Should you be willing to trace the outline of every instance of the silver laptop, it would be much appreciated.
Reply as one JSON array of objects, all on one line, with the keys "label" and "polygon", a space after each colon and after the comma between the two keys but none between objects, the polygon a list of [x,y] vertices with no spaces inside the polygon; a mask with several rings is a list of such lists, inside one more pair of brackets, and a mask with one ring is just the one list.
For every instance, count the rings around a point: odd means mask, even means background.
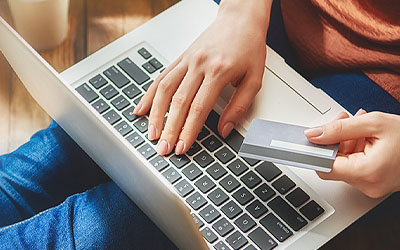
[{"label": "silver laptop", "polygon": [[328,122],[344,109],[323,92],[315,88],[287,65],[279,55],[269,48],[266,62],[262,88],[249,111],[229,137],[225,140],[218,135],[216,128],[218,117],[233,91],[230,87],[225,88],[195,143],[185,155],[157,156],[154,143],[147,139],[147,116],[137,117],[131,112],[140,98],[160,72],[184,51],[190,44],[216,17],[218,6],[211,0],[184,0],[60,74],[49,65],[2,19],[0,23],[0,49],[34,98],[88,154],[180,249],[314,249],[319,247],[381,201],[368,198],[347,184],[320,180],[313,171],[247,159],[238,156],[238,150],[251,120],[255,117],[306,126],[312,126]]}]

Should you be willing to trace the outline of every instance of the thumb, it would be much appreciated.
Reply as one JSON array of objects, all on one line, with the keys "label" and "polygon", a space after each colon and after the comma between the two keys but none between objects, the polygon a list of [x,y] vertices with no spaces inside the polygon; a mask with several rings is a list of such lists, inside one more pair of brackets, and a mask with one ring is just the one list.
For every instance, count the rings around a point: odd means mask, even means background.
[{"label": "thumb", "polygon": [[261,88],[261,79],[256,80],[251,74],[246,74],[246,75],[241,82],[237,88],[230,101],[227,105],[219,121],[218,130],[221,136],[225,138],[228,136],[235,125],[245,114],[248,108],[249,108],[258,92]]},{"label": "thumb", "polygon": [[374,137],[377,131],[376,126],[373,121],[373,117],[370,113],[363,115],[346,119],[336,120],[319,127],[311,128],[304,131],[305,134],[309,141],[319,144],[333,144],[349,140],[364,138]]}]

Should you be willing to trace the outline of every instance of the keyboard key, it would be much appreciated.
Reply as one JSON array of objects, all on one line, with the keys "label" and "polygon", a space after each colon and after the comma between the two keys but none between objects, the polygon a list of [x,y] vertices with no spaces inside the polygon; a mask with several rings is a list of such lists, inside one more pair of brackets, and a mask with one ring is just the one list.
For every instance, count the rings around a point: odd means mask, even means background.
[{"label": "keyboard key", "polygon": [[280,169],[276,167],[273,163],[269,162],[264,162],[255,168],[256,170],[265,180],[270,181],[274,179],[282,173]]},{"label": "keyboard key", "polygon": [[212,226],[217,233],[222,237],[223,237],[232,231],[234,228],[230,222],[225,218],[223,218],[218,221]]},{"label": "keyboard key", "polygon": [[128,106],[129,106],[129,102],[126,98],[121,95],[117,97],[111,102],[111,103],[116,109],[120,111]]},{"label": "keyboard key", "polygon": [[97,89],[98,89],[102,87],[109,82],[104,78],[104,77],[99,74],[97,75],[89,80],[89,81],[92,85],[94,87]]},{"label": "keyboard key", "polygon": [[85,83],[76,88],[76,90],[86,101],[90,103],[95,100],[99,97],[98,94],[91,89],[88,84]]},{"label": "keyboard key", "polygon": [[248,241],[247,240],[239,231],[237,231],[232,234],[226,239],[227,243],[234,249],[236,250],[239,249],[246,244],[247,244]]},{"label": "keyboard key", "polygon": [[207,148],[210,152],[212,152],[219,148],[223,144],[213,135],[211,135],[202,142],[202,145]]},{"label": "keyboard key", "polygon": [[287,195],[286,198],[293,206],[298,207],[305,203],[306,201],[310,199],[310,196],[304,192],[301,188],[297,187],[297,188]]},{"label": "keyboard key", "polygon": [[285,201],[279,196],[278,196],[268,203],[268,206],[284,221],[294,230],[297,231],[299,230],[307,224],[307,221],[298,213]]},{"label": "keyboard key", "polygon": [[313,200],[300,209],[300,212],[308,218],[306,219],[313,220],[324,212],[324,209],[320,206],[314,201]]},{"label": "keyboard key", "polygon": [[136,83],[140,85],[150,79],[150,77],[145,73],[133,62],[128,58],[125,58],[124,60],[118,63],[118,66],[122,68]]},{"label": "keyboard key", "polygon": [[156,70],[156,68],[155,68],[148,62],[144,63],[142,66],[149,74],[150,72],[150,74],[155,72]]},{"label": "keyboard key", "polygon": [[198,192],[196,192],[190,196],[186,199],[186,201],[193,209],[197,210],[203,206],[207,203],[207,200]]},{"label": "keyboard key", "polygon": [[187,167],[182,170],[182,173],[191,181],[195,180],[197,178],[201,175],[202,175],[202,171],[193,163],[192,163],[187,166]]},{"label": "keyboard key", "polygon": [[123,89],[123,93],[130,99],[132,99],[139,95],[140,93],[141,95],[141,90],[134,84],[132,84]]},{"label": "keyboard key", "polygon": [[251,240],[262,250],[270,250],[276,247],[277,245],[277,243],[265,232],[259,227],[252,232],[248,235]]},{"label": "keyboard key", "polygon": [[250,166],[255,166],[258,162],[259,164],[260,160],[253,159],[244,157],[242,157]]},{"label": "keyboard key", "polygon": [[220,161],[224,164],[228,162],[234,158],[235,156],[226,146],[222,148],[214,154]]},{"label": "keyboard key", "polygon": [[197,215],[193,213],[194,214],[190,214],[192,215],[193,219],[199,228],[201,228],[204,224],[204,223]]},{"label": "keyboard key", "polygon": [[229,169],[237,176],[238,176],[245,172],[248,168],[240,159],[236,159],[236,160],[232,162],[228,165],[228,169]]},{"label": "keyboard key", "polygon": [[139,148],[138,149],[139,152],[147,159],[149,159],[156,154],[156,151],[147,143],[145,144]]},{"label": "keyboard key", "polygon": [[204,150],[201,152],[193,158],[202,168],[206,167],[214,161],[214,158]]},{"label": "keyboard key", "polygon": [[245,174],[245,175],[241,177],[241,181],[248,187],[252,189],[253,188],[258,185],[261,181],[261,180],[253,171],[249,171],[249,172]]},{"label": "keyboard key", "polygon": [[104,100],[100,98],[100,99],[93,103],[92,105],[96,110],[98,112],[101,114],[109,109],[110,107]]},{"label": "keyboard key", "polygon": [[136,132],[133,133],[127,137],[126,138],[131,144],[132,146],[136,148],[141,145],[144,141],[144,139]]},{"label": "keyboard key", "polygon": [[230,134],[226,137],[224,141],[237,153],[238,153],[244,139],[244,137],[235,129],[233,129]]},{"label": "keyboard key", "polygon": [[260,221],[261,224],[279,241],[282,242],[292,235],[293,234],[291,230],[284,225],[278,218],[271,213],[270,213],[262,219]]},{"label": "keyboard key", "polygon": [[149,59],[152,55],[144,48],[142,48],[138,50],[138,53],[145,59]]},{"label": "keyboard key", "polygon": [[120,119],[121,121],[121,118],[115,110],[111,110],[109,111],[105,114],[102,116],[112,125],[119,121]]},{"label": "keyboard key", "polygon": [[169,168],[162,173],[163,176],[172,184],[173,184],[181,178],[181,175],[173,168],[171,167]]},{"label": "keyboard key", "polygon": [[216,180],[220,179],[223,175],[224,176],[227,172],[224,167],[223,167],[217,162],[210,167],[206,170],[209,175]]},{"label": "keyboard key", "polygon": [[203,193],[207,193],[210,190],[217,185],[207,176],[205,175],[199,179],[195,182],[195,184]]},{"label": "keyboard key", "polygon": [[130,122],[132,122],[140,116],[137,116],[137,115],[133,113],[134,107],[132,106],[128,108],[122,113],[126,119]]},{"label": "keyboard key", "polygon": [[112,85],[108,85],[100,91],[101,94],[108,100],[109,100],[114,97],[118,94],[118,92]]},{"label": "keyboard key", "polygon": [[269,210],[258,200],[256,200],[251,203],[251,204],[246,207],[246,209],[254,218],[258,218],[267,212]]},{"label": "keyboard key", "polygon": [[205,228],[201,230],[201,232],[206,240],[210,243],[212,243],[218,239],[217,235],[213,232],[212,231],[210,228],[206,227]]},{"label": "keyboard key", "polygon": [[232,175],[231,175],[229,175],[220,181],[220,185],[228,192],[232,192],[234,190],[241,185],[240,184]]},{"label": "keyboard key", "polygon": [[235,225],[237,225],[240,230],[245,233],[249,231],[249,230],[255,226],[256,226],[256,222],[247,214],[244,214],[239,217],[239,218],[234,221]]},{"label": "keyboard key", "polygon": [[253,245],[249,245],[243,250],[257,250]]},{"label": "keyboard key", "polygon": [[254,197],[246,188],[242,187],[232,195],[241,205],[244,205],[251,201]]},{"label": "keyboard key", "polygon": [[199,140],[201,140],[210,134],[210,132],[204,127],[203,126],[197,137],[197,140],[201,141]]},{"label": "keyboard key", "polygon": [[218,135],[219,134],[218,129],[219,114],[217,113],[213,110],[211,110],[207,118],[205,123],[207,127],[213,131],[214,133]]},{"label": "keyboard key", "polygon": [[225,202],[229,197],[219,188],[217,188],[210,193],[209,193],[207,197],[217,206],[218,206]]},{"label": "keyboard key", "polygon": [[147,91],[153,82],[153,80],[150,81],[141,87],[146,91]]},{"label": "keyboard key", "polygon": [[190,193],[194,190],[193,186],[186,180],[183,180],[181,181],[175,185],[175,187],[180,195],[183,197],[187,196]]},{"label": "keyboard key", "polygon": [[189,149],[186,154],[190,156],[192,156],[201,150],[201,146],[196,142],[194,142]]},{"label": "keyboard key", "polygon": [[207,223],[211,223],[217,219],[219,216],[220,218],[220,214],[212,205],[208,205],[199,212],[199,214]]},{"label": "keyboard key", "polygon": [[114,127],[122,136],[124,136],[131,132],[134,129],[124,121],[123,121],[121,122]]},{"label": "keyboard key", "polygon": [[156,157],[149,162],[159,171],[161,171],[170,165],[169,164],[162,156],[158,156]]},{"label": "keyboard key", "polygon": [[219,250],[229,250],[229,249],[224,242],[220,241],[214,245],[214,249]]},{"label": "keyboard key", "polygon": [[142,117],[142,118],[135,122],[134,125],[141,133],[145,133],[147,131],[148,127],[148,119],[146,117]]},{"label": "keyboard key", "polygon": [[271,187],[264,183],[263,184],[258,187],[258,188],[254,190],[254,192],[262,201],[266,201],[273,197],[276,193]]},{"label": "keyboard key", "polygon": [[273,187],[278,190],[281,194],[285,194],[286,193],[295,186],[295,183],[291,180],[285,175],[283,175],[272,184]]},{"label": "keyboard key", "polygon": [[118,88],[121,88],[128,84],[130,82],[128,78],[123,75],[115,66],[113,66],[103,72],[105,76],[111,80]]},{"label": "keyboard key", "polygon": [[141,96],[140,96],[134,100],[134,103],[137,105],[140,101],[143,96],[142,94]]},{"label": "keyboard key", "polygon": [[233,201],[229,201],[228,203],[221,207],[221,211],[230,219],[232,219],[238,215],[242,212],[242,209]]},{"label": "keyboard key", "polygon": [[178,168],[180,169],[181,168],[188,164],[190,161],[190,160],[186,155],[182,154],[183,155],[174,155],[169,158],[172,163]]},{"label": "keyboard key", "polygon": [[151,59],[149,62],[154,68],[158,70],[159,69],[163,67],[163,65],[155,58]]}]

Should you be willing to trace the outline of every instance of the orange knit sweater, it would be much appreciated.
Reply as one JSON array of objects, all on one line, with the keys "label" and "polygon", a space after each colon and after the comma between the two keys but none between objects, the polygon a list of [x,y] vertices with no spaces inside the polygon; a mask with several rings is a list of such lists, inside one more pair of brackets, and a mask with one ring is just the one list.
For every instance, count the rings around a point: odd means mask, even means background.
[{"label": "orange knit sweater", "polygon": [[282,14],[288,36],[298,55],[301,65],[308,71],[321,73],[336,70],[360,69],[372,80],[378,84],[400,102],[400,0],[281,0]]}]

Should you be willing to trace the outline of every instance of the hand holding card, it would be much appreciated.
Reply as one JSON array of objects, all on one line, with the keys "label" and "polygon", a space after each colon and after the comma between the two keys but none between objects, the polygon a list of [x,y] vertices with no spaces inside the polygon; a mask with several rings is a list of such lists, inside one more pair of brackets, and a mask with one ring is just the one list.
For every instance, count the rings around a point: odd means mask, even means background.
[{"label": "hand holding card", "polygon": [[300,126],[264,120],[258,119],[254,119],[251,123],[248,131],[239,152],[240,156],[278,163],[325,172],[330,172],[338,150],[339,144],[331,145],[318,145],[310,142],[304,134],[304,131],[309,128]]}]

